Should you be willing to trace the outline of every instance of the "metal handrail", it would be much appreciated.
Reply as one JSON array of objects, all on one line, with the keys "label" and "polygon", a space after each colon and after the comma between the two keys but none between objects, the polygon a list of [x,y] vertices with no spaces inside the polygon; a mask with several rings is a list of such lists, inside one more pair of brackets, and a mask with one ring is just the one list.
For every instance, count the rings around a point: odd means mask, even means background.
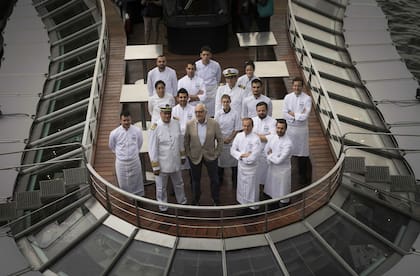
[{"label": "metal handrail", "polygon": [[[311,72],[307,72],[310,74],[310,79],[315,76],[320,86],[322,91],[325,92],[324,96],[328,107],[333,117],[335,125],[337,129],[338,133],[338,137],[342,137],[343,132],[339,123],[339,119],[336,112],[335,112],[330,100],[329,96],[326,92],[327,91],[322,82],[319,73],[313,60],[310,52],[307,50],[308,48],[305,43],[305,41],[299,28],[296,21],[294,14],[292,10],[292,1],[288,0],[288,17],[291,21],[293,26],[296,31],[296,34],[299,39],[302,46],[302,52],[303,50],[302,59],[305,53],[311,65]],[[314,103],[319,107],[320,103]],[[289,26],[290,31],[290,24],[288,20]],[[329,127],[323,126],[327,129]],[[321,96],[318,97],[321,99]]]},{"label": "metal handrail", "polygon": [[[93,144],[96,138],[96,120],[92,121],[91,118],[97,118],[97,113],[99,109],[99,105],[101,93],[103,89],[103,82],[104,72],[106,69],[108,60],[106,59],[107,54],[108,44],[106,18],[105,7],[103,1],[97,0],[97,4],[100,8],[101,21],[101,30],[99,38],[99,43],[96,58],[95,66],[89,100],[88,108],[86,116],[86,123],[84,127],[82,142],[84,146]],[[92,151],[85,151],[87,161],[90,162],[92,157]]]},{"label": "metal handrail", "polygon": [[[279,203],[280,201],[302,195],[302,200],[289,206],[298,209],[291,212],[300,213],[299,220],[303,219],[313,212],[313,205],[321,206],[327,203],[338,185],[345,156],[343,154],[332,169],[320,179],[306,187],[279,198],[271,199],[252,203],[237,205],[211,206],[201,206],[185,205],[161,202],[129,193],[112,184],[96,172],[96,171],[89,162],[86,166],[89,172],[93,193],[109,212],[118,215],[122,212],[139,222],[143,221],[156,222],[178,228],[202,228],[217,229],[223,231],[230,228],[239,226],[234,221],[243,216],[225,214],[230,211],[236,211],[247,208],[254,207],[260,207],[263,211],[254,215],[256,219],[248,223],[241,222],[240,225],[265,225],[261,233],[267,232],[269,223],[282,218],[280,217],[273,218],[268,215],[273,212],[266,207],[271,204]],[[176,214],[161,214],[162,216],[173,219],[175,222],[171,222],[150,218],[138,210],[148,211],[155,214],[158,214],[150,209],[138,207],[148,204],[154,207],[165,206]],[[194,216],[188,211],[206,211],[214,216]],[[187,220],[189,221],[194,220],[200,222],[200,225],[188,224],[182,224]],[[315,191],[320,187],[324,187],[325,191],[324,195],[318,196],[319,191]],[[136,209],[135,213],[128,211],[122,204]],[[122,200],[117,198],[115,194],[122,195],[129,200]],[[184,215],[179,215],[180,211],[186,211]],[[311,202],[305,202],[311,197]],[[131,202],[135,202],[134,207]],[[307,196],[308,192],[312,194]]]}]

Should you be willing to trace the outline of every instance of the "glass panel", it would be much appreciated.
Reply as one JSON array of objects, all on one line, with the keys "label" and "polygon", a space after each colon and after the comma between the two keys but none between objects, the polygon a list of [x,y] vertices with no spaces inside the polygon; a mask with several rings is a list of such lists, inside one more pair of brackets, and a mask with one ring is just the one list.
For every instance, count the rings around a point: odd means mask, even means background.
[{"label": "glass panel", "polygon": [[346,80],[353,82],[355,81],[353,80],[358,80],[358,78],[354,72],[353,70],[334,65],[330,63],[322,61],[317,59],[313,59],[314,62],[317,70],[324,73]]},{"label": "glass panel", "polygon": [[359,107],[352,105],[333,99],[330,98],[330,101],[336,113],[352,119],[358,121],[368,124],[373,125],[380,126],[382,122],[376,122],[376,125],[373,121],[370,116],[372,112],[371,110]]},{"label": "glass panel", "polygon": [[77,37],[77,38],[65,43],[62,47],[65,50],[62,52],[66,53],[78,48],[84,45],[97,40],[99,39],[98,29],[94,29],[88,32],[87,32],[81,36]]},{"label": "glass panel", "polygon": [[[72,151],[81,147],[78,145],[73,145],[71,146],[62,147],[52,148],[42,150],[42,155],[41,160],[42,162],[55,158],[64,154]],[[65,141],[62,142],[65,143]]]},{"label": "glass panel", "polygon": [[316,54],[336,61],[346,63],[344,64],[350,65],[352,65],[347,57],[347,54],[342,52],[331,49],[315,43],[313,43],[309,41],[305,41],[306,46],[307,46],[311,53],[312,54]]},{"label": "glass panel", "polygon": [[106,226],[102,225],[75,247],[49,269],[61,275],[100,275],[103,270],[110,264],[113,258],[117,253],[127,238],[118,232]]},{"label": "glass panel", "polygon": [[350,275],[326,250],[319,241],[314,238],[309,232],[286,240],[276,243],[276,247],[281,257],[285,264],[288,271],[291,275],[303,276],[308,275]]},{"label": "glass panel", "polygon": [[308,25],[301,22],[297,22],[298,27],[301,33],[309,37],[315,38],[322,41],[330,44],[340,46],[337,44],[338,38],[337,40],[337,35],[334,35],[330,33],[326,32],[314,27]]},{"label": "glass panel", "polygon": [[339,215],[334,215],[315,228],[319,233],[338,254],[358,273],[362,273],[367,271],[385,261],[385,259],[394,253],[389,247],[343,218]]},{"label": "glass panel", "polygon": [[60,27],[57,31],[60,38],[63,38],[67,36],[84,28],[94,24],[95,22],[94,18],[90,14],[86,14],[86,15],[81,17],[76,20],[74,20],[68,24],[64,24],[66,25]]},{"label": "glass panel", "polygon": [[47,4],[44,5],[45,9],[49,12],[53,11],[54,10],[67,3],[70,0],[57,0],[53,1],[48,1]]},{"label": "glass panel", "polygon": [[63,10],[53,14],[50,18],[57,25],[87,10],[89,8],[82,2],[75,2],[77,3],[71,5],[67,7]]},{"label": "glass panel", "polygon": [[94,64],[83,70],[81,70],[77,72],[73,72],[69,75],[62,77],[62,79],[56,81],[57,86],[55,90],[58,90],[82,81],[92,77],[93,76],[94,68]]},{"label": "glass panel", "polygon": [[334,16],[338,18],[342,18],[344,13],[344,9],[343,8],[339,8],[335,5],[327,1],[321,0],[315,0],[311,1],[303,0],[294,0],[294,2],[296,2],[305,6],[309,6],[310,8],[320,12],[320,13],[327,14]]},{"label": "glass panel", "polygon": [[301,7],[293,3],[292,4],[292,9],[296,17],[297,16],[306,19],[310,18],[311,21],[323,26],[332,30],[340,30],[341,32],[342,26],[341,22],[336,21],[317,13],[303,7]]},{"label": "glass panel", "polygon": [[363,134],[349,134],[345,136],[346,139],[365,145],[375,147],[384,147],[384,142],[379,135],[369,135],[375,133],[366,129],[342,122],[340,124],[343,134],[350,132],[356,132],[369,133],[365,135]]},{"label": "glass panel", "polygon": [[265,275],[269,276],[276,275],[283,275],[272,252],[268,246],[262,246],[264,247],[249,248],[237,250],[229,251],[226,252],[227,265],[227,269],[228,275]]},{"label": "glass panel", "polygon": [[222,256],[220,251],[208,251],[186,250],[177,250],[175,254],[171,270],[169,275],[177,275],[181,276],[188,275],[207,275],[211,276],[216,275],[223,275],[222,262]]},{"label": "glass panel", "polygon": [[55,120],[51,122],[46,124],[47,129],[48,127],[48,131],[47,135],[49,135],[60,131],[77,124],[86,120],[87,105],[83,109],[75,113],[70,114],[70,115],[63,118],[58,119],[60,120]]},{"label": "glass panel", "polygon": [[369,166],[388,166],[390,170],[390,174],[393,175],[400,174],[394,162],[398,162],[398,160],[396,160],[388,158],[375,154],[360,150],[354,149],[352,149],[347,151],[347,155],[345,156],[359,156],[365,157],[365,164]]},{"label": "glass panel", "polygon": [[84,88],[79,90],[74,92],[75,93],[70,93],[64,97],[62,97],[54,101],[52,101],[51,105],[50,112],[58,110],[87,98],[90,96],[90,87],[86,87]]},{"label": "glass panel", "polygon": [[76,66],[89,61],[93,62],[96,58],[97,50],[97,45],[96,45],[91,48],[86,50],[71,57],[66,59],[60,63],[58,67],[60,71],[58,72],[62,72],[64,71],[72,68]]},{"label": "glass panel", "polygon": [[364,95],[363,91],[360,91],[356,88],[324,78],[321,79],[322,83],[327,91],[332,92],[338,95],[352,99],[358,101],[366,102],[366,103],[371,101]]},{"label": "glass panel", "polygon": [[399,239],[405,230],[409,222],[409,218],[391,209],[377,203],[367,198],[361,196],[355,193],[351,193],[343,205],[342,209],[375,231],[380,234],[393,243],[399,243]]},{"label": "glass panel", "polygon": [[93,225],[95,224],[97,220],[95,216],[91,214],[86,207],[83,206],[64,214],[54,221],[32,234],[25,238],[31,245],[34,250],[43,262],[44,262],[53,257],[63,250],[67,246]]},{"label": "glass panel", "polygon": [[120,275],[132,276],[145,275],[163,275],[168,262],[169,256],[172,249],[152,244],[139,241],[133,241],[123,256],[119,260],[109,275],[119,276]]}]

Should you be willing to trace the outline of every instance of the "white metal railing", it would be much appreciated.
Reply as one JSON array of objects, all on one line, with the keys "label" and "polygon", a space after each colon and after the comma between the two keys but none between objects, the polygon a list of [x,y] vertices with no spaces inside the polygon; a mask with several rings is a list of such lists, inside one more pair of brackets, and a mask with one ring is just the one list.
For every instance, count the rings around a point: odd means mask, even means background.
[{"label": "white metal railing", "polygon": [[[156,223],[176,229],[176,235],[180,235],[188,229],[212,229],[213,236],[224,237],[233,236],[230,230],[238,227],[255,226],[255,231],[247,234],[263,233],[277,228],[284,222],[290,223],[303,219],[324,205],[328,203],[339,183],[344,157],[343,154],[333,168],[319,180],[304,188],[282,197],[248,204],[217,206],[202,206],[184,205],[161,202],[129,193],[110,183],[95,171],[91,164],[86,164],[90,176],[91,190],[96,198],[103,204],[108,211],[140,227],[153,230],[158,230],[152,225]],[[237,212],[251,207],[259,207],[256,213],[240,217]],[[282,213],[278,213],[280,200],[289,199],[291,203]],[[159,204],[168,207],[169,212],[164,214],[157,211]],[[247,221],[238,221],[239,218],[250,220]],[[189,231],[187,236],[192,236]],[[211,233],[204,236],[212,236]],[[276,208],[271,209],[274,204]]]},{"label": "white metal railing", "polygon": [[[306,77],[312,91],[312,95],[314,100],[314,104],[321,116],[321,124],[326,135],[331,139],[333,136],[338,137],[342,137],[343,132],[341,128],[337,114],[334,109],[326,89],[321,80],[321,78],[303,37],[300,31],[292,9],[293,5],[291,0],[288,0],[288,19],[289,35],[292,43],[295,45],[299,44],[301,50],[301,54],[296,51],[297,58],[302,66],[306,66],[310,69],[305,71]],[[340,146],[331,143],[336,159],[340,156],[342,140],[336,142],[339,142]],[[316,91],[312,89],[312,83],[317,84],[321,91]],[[324,110],[324,113],[320,112]]]},{"label": "white metal railing", "polygon": [[102,93],[104,89],[104,77],[107,66],[108,36],[106,21],[105,7],[102,0],[97,0],[97,6],[100,7],[101,24],[101,28],[97,53],[89,101],[83,135],[82,144],[86,150],[85,153],[87,162],[91,162],[93,157],[92,154],[92,146],[96,140],[97,122]]}]

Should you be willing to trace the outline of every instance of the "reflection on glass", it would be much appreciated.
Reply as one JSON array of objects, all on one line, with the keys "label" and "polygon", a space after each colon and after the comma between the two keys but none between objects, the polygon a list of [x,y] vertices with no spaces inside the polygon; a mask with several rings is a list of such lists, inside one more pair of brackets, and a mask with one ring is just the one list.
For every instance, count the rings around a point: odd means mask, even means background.
[{"label": "reflection on glass", "polygon": [[368,199],[354,193],[351,193],[341,208],[358,220],[386,238],[391,242],[398,242],[399,237],[406,228],[409,221],[409,217],[402,215],[402,214]]},{"label": "reflection on glass", "polygon": [[189,275],[211,276],[218,275],[223,275],[222,264],[222,260],[221,251],[206,251],[184,250],[177,250],[175,254],[172,266],[170,272],[170,276],[176,275],[180,276]]},{"label": "reflection on glass", "polygon": [[63,77],[58,81],[55,82],[56,86],[56,90],[64,88],[82,81],[90,78],[93,76],[94,66],[95,65],[90,65],[90,66],[80,71],[71,73],[70,75],[67,75]]},{"label": "reflection on glass", "polygon": [[264,247],[248,248],[239,250],[227,251],[226,255],[227,263],[227,269],[228,275],[264,275],[268,276],[277,275],[283,275],[271,250],[268,246],[262,246]]},{"label": "reflection on glass", "polygon": [[49,18],[57,25],[77,15],[82,12],[86,11],[89,8],[82,2],[74,2],[76,3],[69,6],[68,6],[64,9],[61,11],[55,13]]},{"label": "reflection on glass", "polygon": [[143,242],[139,241],[133,241],[123,256],[119,260],[109,275],[119,276],[120,275],[130,276],[145,275],[163,275],[168,261],[171,250],[170,248]]},{"label": "reflection on glass", "polygon": [[314,0],[310,1],[304,0],[296,0],[293,2],[296,2],[304,6],[307,6],[316,11],[322,14],[326,14],[330,16],[335,16],[339,18],[343,17],[344,9],[337,6],[331,3],[331,1],[323,0]]},{"label": "reflection on glass", "polygon": [[118,232],[117,232],[106,226],[102,225],[76,246],[55,264],[50,269],[60,275],[100,275],[103,270],[108,266],[127,238]]},{"label": "reflection on glass", "polygon": [[[72,242],[95,223],[97,221],[96,217],[92,215],[86,207],[82,206],[82,207],[70,211],[62,215],[52,222],[26,238],[38,254],[42,254],[39,257],[45,261],[56,255]],[[50,214],[42,214],[42,218],[44,218]],[[58,210],[52,210],[52,214]],[[69,205],[71,202],[67,202]]]},{"label": "reflection on glass", "polygon": [[357,273],[361,273],[367,271],[383,262],[387,257],[394,253],[392,249],[375,238],[366,232],[365,232],[339,215],[334,215],[315,228],[328,243]]},{"label": "reflection on glass", "polygon": [[317,275],[321,276],[328,275],[350,275],[326,250],[315,237],[313,237],[309,232],[301,235],[276,243],[276,247],[282,259],[283,260],[290,275],[302,276],[311,275]]},{"label": "reflection on glass", "polygon": [[[54,1],[47,1],[47,2],[44,7],[49,12],[53,11],[54,10],[67,3],[68,3],[68,0],[58,0]],[[42,1],[40,0],[41,1],[36,1],[38,2]]]},{"label": "reflection on glass", "polygon": [[61,97],[54,101],[51,101],[50,106],[50,112],[59,110],[65,107],[78,102],[87,98],[90,96],[90,87],[85,87]]},{"label": "reflection on glass", "polygon": [[60,38],[64,38],[69,35],[89,26],[95,24],[95,20],[91,14],[85,14],[87,15],[81,17],[76,20],[74,20],[70,23],[63,26],[58,29],[58,34]]},{"label": "reflection on glass", "polygon": [[61,131],[67,128],[82,122],[86,120],[87,105],[83,109],[77,112],[69,114],[69,115],[59,119],[46,124],[45,128],[48,129],[48,135]]}]

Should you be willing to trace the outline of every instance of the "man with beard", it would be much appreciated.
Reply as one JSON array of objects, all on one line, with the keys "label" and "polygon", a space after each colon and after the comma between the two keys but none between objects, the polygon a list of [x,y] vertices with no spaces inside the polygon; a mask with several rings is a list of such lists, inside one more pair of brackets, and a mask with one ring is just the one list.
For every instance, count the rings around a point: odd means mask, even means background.
[{"label": "man with beard", "polygon": [[[276,126],[276,134],[268,136],[268,141],[265,147],[264,151],[267,157],[268,168],[266,182],[264,189],[264,193],[271,198],[278,198],[288,194],[291,192],[291,157],[292,143],[286,135],[287,125],[286,121],[283,119],[278,119]],[[280,201],[280,206],[283,207],[289,203],[289,199]]]},{"label": "man with beard", "polygon": [[127,110],[120,113],[120,121],[121,125],[113,130],[110,134],[109,139],[109,147],[115,154],[116,159],[115,162],[115,167],[118,183],[121,189],[140,196],[144,196],[144,186],[142,174],[140,158],[139,157],[139,153],[143,143],[143,136],[141,130],[131,124],[131,116]]},{"label": "man with beard", "polygon": [[156,67],[152,69],[148,72],[147,79],[147,87],[150,98],[154,92],[155,83],[160,80],[166,84],[166,92],[174,97],[176,96],[177,90],[177,78],[175,70],[166,65],[167,63],[165,55],[159,55],[156,60]]},{"label": "man with beard", "polygon": [[265,183],[267,172],[268,165],[267,164],[266,156],[264,152],[264,147],[267,142],[267,136],[276,132],[276,120],[271,117],[267,115],[267,104],[264,102],[259,102],[256,107],[257,116],[252,118],[254,125],[253,132],[257,134],[260,139],[261,143],[261,152],[258,163],[258,168],[256,173],[257,183],[262,185],[266,184]]}]

